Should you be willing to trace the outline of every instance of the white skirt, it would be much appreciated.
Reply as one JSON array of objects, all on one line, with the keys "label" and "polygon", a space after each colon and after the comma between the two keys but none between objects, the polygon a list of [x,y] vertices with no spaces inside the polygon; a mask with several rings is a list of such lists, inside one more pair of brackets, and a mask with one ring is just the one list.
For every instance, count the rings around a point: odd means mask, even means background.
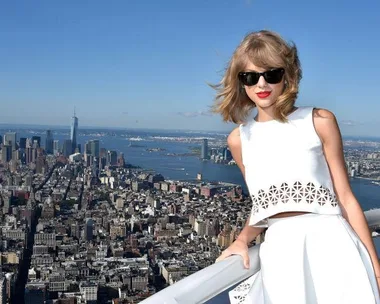
[{"label": "white skirt", "polygon": [[241,283],[235,288],[229,292],[230,302],[234,304],[250,303],[259,304],[375,304],[380,304],[379,292],[371,260],[367,250],[355,232],[345,219],[340,215],[305,214],[291,217],[269,219],[265,240],[261,245],[259,254],[261,267],[260,271]]}]

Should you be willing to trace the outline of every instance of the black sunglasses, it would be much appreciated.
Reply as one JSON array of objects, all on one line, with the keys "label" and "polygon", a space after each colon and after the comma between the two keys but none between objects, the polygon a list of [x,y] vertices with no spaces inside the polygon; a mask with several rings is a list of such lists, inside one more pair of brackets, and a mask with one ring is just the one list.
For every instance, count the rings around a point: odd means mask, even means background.
[{"label": "black sunglasses", "polygon": [[260,77],[263,76],[266,82],[270,84],[275,84],[280,83],[285,72],[286,71],[282,68],[275,68],[277,69],[272,69],[264,72],[258,73],[260,72],[239,72],[238,77],[241,82],[242,83],[247,86],[252,86],[257,84],[259,80]]}]

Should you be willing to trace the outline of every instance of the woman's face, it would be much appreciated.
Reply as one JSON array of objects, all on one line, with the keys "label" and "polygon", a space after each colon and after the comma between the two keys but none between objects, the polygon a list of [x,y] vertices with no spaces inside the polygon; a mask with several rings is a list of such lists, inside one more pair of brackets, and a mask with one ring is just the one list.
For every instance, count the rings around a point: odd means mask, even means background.
[{"label": "woman's face", "polygon": [[[281,77],[279,82],[274,84],[267,82],[263,75],[261,75],[257,83],[251,86],[245,85],[244,86],[246,93],[250,99],[254,102],[256,106],[262,108],[266,108],[271,107],[282,93],[284,89],[284,76]],[[256,66],[250,62],[246,66],[244,72],[257,72],[261,73],[270,70],[268,69],[264,69]],[[268,80],[272,83],[274,81]]]}]

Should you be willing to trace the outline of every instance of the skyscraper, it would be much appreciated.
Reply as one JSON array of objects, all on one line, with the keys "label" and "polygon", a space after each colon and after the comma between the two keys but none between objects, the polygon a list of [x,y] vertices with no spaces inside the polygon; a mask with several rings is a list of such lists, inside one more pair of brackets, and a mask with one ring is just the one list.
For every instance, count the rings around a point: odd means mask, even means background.
[{"label": "skyscraper", "polygon": [[52,154],[53,152],[53,139],[52,132],[51,130],[47,130],[46,133],[45,150],[47,154]]},{"label": "skyscraper", "polygon": [[208,159],[208,141],[207,139],[203,139],[202,145],[201,148],[201,159],[205,160]]},{"label": "skyscraper", "polygon": [[53,143],[53,152],[55,156],[58,152],[60,152],[59,144],[59,140],[54,140]]},{"label": "skyscraper", "polygon": [[92,155],[97,158],[99,158],[100,154],[100,145],[99,140],[90,140],[89,142],[89,146],[91,154]]},{"label": "skyscraper", "polygon": [[39,136],[32,136],[32,140],[31,138],[33,148],[36,148],[41,147],[41,137]]},{"label": "skyscraper", "polygon": [[26,149],[26,144],[27,138],[23,137],[19,139],[19,149]]},{"label": "skyscraper", "polygon": [[84,232],[85,235],[84,236],[86,241],[91,241],[93,238],[93,230],[94,222],[92,218],[88,218],[87,217],[86,222],[84,229],[85,229]]},{"label": "skyscraper", "polygon": [[8,162],[12,159],[12,146],[9,141],[6,145],[3,145],[2,150],[1,160],[3,164],[7,163]]},{"label": "skyscraper", "polygon": [[74,116],[72,117],[71,126],[71,131],[70,138],[72,145],[72,149],[71,153],[74,153],[76,148],[77,148],[77,141],[78,123],[78,118],[76,117],[75,108],[74,111]]},{"label": "skyscraper", "polygon": [[65,157],[69,157],[72,153],[72,143],[70,139],[66,139],[65,141],[64,139],[62,153]]},{"label": "skyscraper", "polygon": [[117,153],[116,151],[112,151],[108,150],[107,153],[107,165],[116,165],[117,163]]},{"label": "skyscraper", "polygon": [[8,132],[4,134],[3,139],[3,145],[8,145],[9,143],[12,147],[12,150],[15,150],[16,148],[16,139],[17,135],[16,132]]}]

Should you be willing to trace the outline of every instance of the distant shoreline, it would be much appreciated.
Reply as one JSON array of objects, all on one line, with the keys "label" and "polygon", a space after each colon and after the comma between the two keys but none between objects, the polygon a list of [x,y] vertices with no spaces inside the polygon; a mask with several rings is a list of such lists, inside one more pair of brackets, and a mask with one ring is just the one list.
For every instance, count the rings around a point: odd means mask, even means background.
[{"label": "distant shoreline", "polygon": [[[94,126],[93,126],[80,126],[78,130],[103,130],[126,131],[148,131],[152,131],[161,132],[159,131],[168,132],[181,132],[204,133],[215,133],[220,134],[222,133],[228,135],[230,131],[224,130],[202,130],[180,129],[171,129],[149,128],[121,127]],[[70,130],[70,125],[50,125],[28,124],[20,124],[0,123],[0,130],[13,129],[20,129],[24,130],[29,129],[40,129],[45,130],[49,129],[54,130]],[[380,137],[372,136],[362,136],[342,135],[343,140],[357,140],[376,141],[380,141]]]},{"label": "distant shoreline", "polygon": [[354,176],[356,177],[350,177],[350,179],[362,179],[366,180],[373,181],[377,182],[380,181],[380,177],[377,179],[366,177]]}]

